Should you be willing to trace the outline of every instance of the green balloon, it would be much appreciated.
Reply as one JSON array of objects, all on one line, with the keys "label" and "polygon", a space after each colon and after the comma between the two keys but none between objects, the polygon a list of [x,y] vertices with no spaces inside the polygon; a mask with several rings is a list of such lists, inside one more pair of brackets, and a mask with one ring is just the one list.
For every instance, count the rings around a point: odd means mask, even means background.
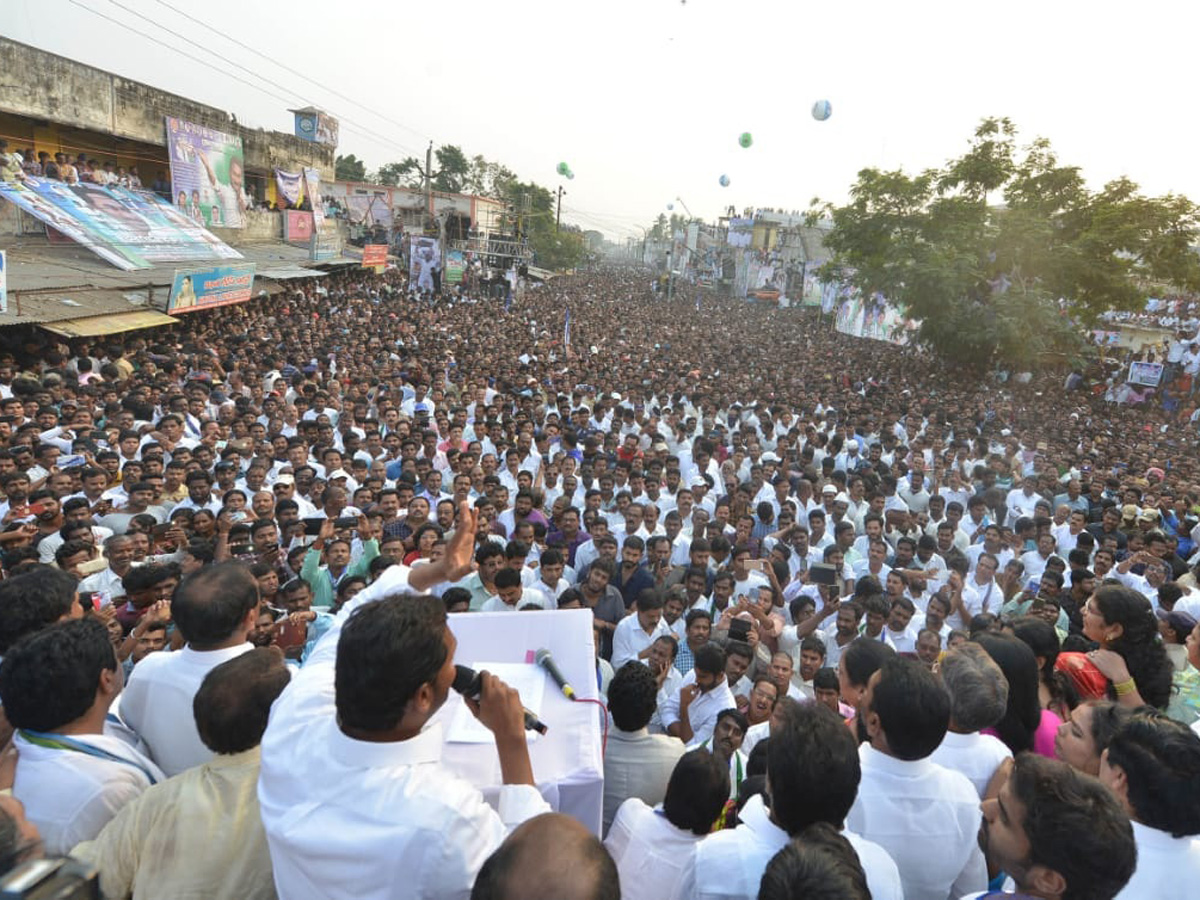
[{"label": "green balloon", "polygon": [[739,138],[739,143],[742,148],[748,148],[752,145],[753,141],[752,135],[748,132],[743,132]]},{"label": "green balloon", "polygon": [[569,165],[565,162],[560,162],[557,167],[557,174],[564,176],[569,172]]}]

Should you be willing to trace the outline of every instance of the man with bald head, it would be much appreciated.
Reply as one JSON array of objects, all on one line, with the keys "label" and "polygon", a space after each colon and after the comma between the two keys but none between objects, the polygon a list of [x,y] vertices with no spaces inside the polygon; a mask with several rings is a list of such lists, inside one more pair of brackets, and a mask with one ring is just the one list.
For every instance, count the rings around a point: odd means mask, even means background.
[{"label": "man with bald head", "polygon": [[[575,819],[563,814],[547,813],[528,820],[518,827],[483,864],[471,893],[471,900],[619,900],[621,894],[616,866],[599,839]],[[554,853],[545,852],[548,847],[554,847]]]}]

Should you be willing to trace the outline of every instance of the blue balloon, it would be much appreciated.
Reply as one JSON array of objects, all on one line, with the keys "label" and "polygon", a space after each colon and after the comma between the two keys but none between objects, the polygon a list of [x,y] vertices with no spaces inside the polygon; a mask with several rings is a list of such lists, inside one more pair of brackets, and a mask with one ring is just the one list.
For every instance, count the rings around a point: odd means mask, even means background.
[{"label": "blue balloon", "polygon": [[719,179],[719,184],[723,187],[728,187],[730,183],[730,179],[728,175],[722,174]]}]

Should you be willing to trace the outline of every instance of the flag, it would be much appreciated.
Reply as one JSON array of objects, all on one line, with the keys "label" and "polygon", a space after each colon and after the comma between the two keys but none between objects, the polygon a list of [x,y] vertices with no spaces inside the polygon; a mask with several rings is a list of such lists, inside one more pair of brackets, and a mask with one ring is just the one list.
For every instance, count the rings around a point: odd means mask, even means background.
[{"label": "flag", "polygon": [[563,341],[564,349],[569,348],[571,337],[571,316],[570,311],[568,308],[565,312],[564,333]]},{"label": "flag", "polygon": [[697,312],[701,312],[701,295],[699,291],[697,291],[696,298],[696,302],[695,307]]},{"label": "flag", "polygon": [[505,300],[504,310],[507,314],[510,311],[513,297],[513,292],[511,286],[507,288]]}]

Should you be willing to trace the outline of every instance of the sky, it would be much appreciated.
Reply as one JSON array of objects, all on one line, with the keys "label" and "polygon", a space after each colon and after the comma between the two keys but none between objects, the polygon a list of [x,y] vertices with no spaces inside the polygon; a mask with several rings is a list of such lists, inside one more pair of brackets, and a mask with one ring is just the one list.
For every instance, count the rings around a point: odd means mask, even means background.
[{"label": "sky", "polygon": [[[1143,0],[1138,3],[1009,0],[1001,5],[927,0],[812,4],[786,0],[613,0],[591,3],[550,0],[319,3],[311,0],[4,0],[3,35],[232,112],[245,124],[291,132],[289,107],[311,102],[341,118],[340,153],[358,155],[371,169],[444,142],[504,163],[523,179],[565,190],[562,219],[619,239],[636,235],[670,204],[711,222],[729,206],[806,210],[814,197],[843,202],[859,170],[871,166],[917,172],[963,152],[977,123],[986,116],[1009,116],[1025,139],[1048,137],[1064,163],[1078,165],[1093,188],[1124,174],[1155,195],[1174,191],[1200,201],[1193,36],[1200,32],[1200,4]],[[832,118],[817,123],[810,107],[821,98],[832,103]],[[92,13],[89,8],[162,41],[167,48]],[[568,182],[554,171],[562,160],[577,176]],[[180,49],[213,63],[207,66],[179,56]],[[743,131],[754,136],[751,149],[737,145]]]}]

